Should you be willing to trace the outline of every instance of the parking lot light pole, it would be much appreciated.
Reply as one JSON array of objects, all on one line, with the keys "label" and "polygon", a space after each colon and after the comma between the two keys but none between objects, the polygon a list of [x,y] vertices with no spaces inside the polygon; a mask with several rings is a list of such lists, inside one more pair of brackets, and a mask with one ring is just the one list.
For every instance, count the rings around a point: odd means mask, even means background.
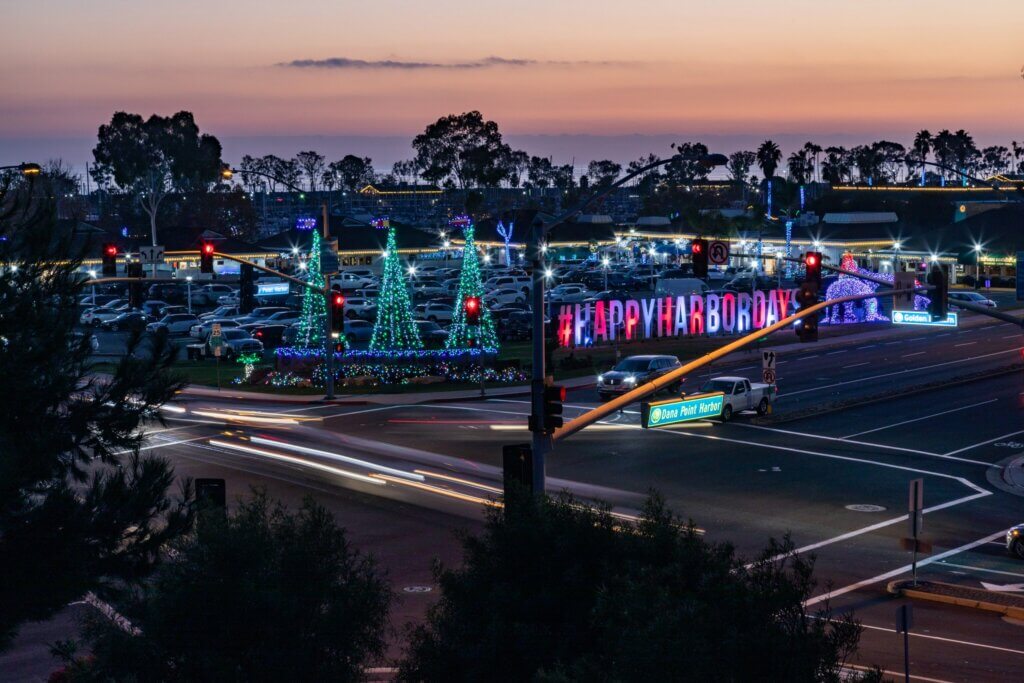
[{"label": "parking lot light pole", "polygon": [[651,163],[600,189],[546,225],[538,216],[532,223],[528,248],[530,252],[532,268],[532,364],[530,425],[532,433],[532,490],[535,495],[545,495],[545,455],[551,449],[552,437],[546,430],[544,423],[544,391],[547,374],[545,363],[545,297],[544,246],[547,242],[550,231],[579,214],[591,204],[608,196],[611,192],[634,179],[662,166],[679,161],[695,161],[708,168],[725,165],[728,160],[723,154],[677,155]]}]

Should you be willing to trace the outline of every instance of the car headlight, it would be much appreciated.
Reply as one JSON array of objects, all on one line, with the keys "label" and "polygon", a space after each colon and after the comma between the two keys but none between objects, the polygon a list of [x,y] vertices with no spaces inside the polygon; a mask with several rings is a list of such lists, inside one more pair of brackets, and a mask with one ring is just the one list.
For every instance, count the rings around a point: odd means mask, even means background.
[{"label": "car headlight", "polygon": [[597,382],[599,383],[603,383],[604,379],[604,375],[603,374],[599,374],[597,378]]},{"label": "car headlight", "polygon": [[634,376],[629,376],[624,379],[624,383],[629,384],[635,384],[637,380],[638,379]]}]

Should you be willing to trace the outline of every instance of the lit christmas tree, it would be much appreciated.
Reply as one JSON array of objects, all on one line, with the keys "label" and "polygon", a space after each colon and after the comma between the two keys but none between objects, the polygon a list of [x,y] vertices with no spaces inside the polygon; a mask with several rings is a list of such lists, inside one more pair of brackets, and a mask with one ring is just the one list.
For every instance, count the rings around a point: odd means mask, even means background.
[{"label": "lit christmas tree", "polygon": [[461,217],[452,222],[456,227],[461,226],[464,230],[465,242],[463,252],[463,263],[458,292],[453,313],[453,319],[446,345],[448,349],[480,347],[490,352],[497,351],[499,346],[494,323],[486,305],[481,306],[480,321],[478,325],[466,325],[464,303],[467,297],[482,297],[484,293],[480,273],[479,256],[475,246],[474,227],[467,217]]},{"label": "lit christmas tree", "polygon": [[[327,310],[325,296],[319,291],[315,291],[309,288],[304,288],[303,299],[302,316],[298,323],[298,332],[295,339],[294,347],[309,349],[324,349],[325,331]],[[319,231],[313,230],[312,235],[312,243],[306,271],[307,275],[307,281],[321,291],[325,285],[325,278],[321,270],[321,241]],[[339,342],[347,347],[346,339],[342,336]]]},{"label": "lit christmas tree", "polygon": [[399,256],[394,228],[383,222],[380,227],[387,227],[388,235],[383,268],[383,277],[380,289],[377,317],[369,347],[371,351],[406,350],[422,349],[423,345],[412,313],[412,305]]}]

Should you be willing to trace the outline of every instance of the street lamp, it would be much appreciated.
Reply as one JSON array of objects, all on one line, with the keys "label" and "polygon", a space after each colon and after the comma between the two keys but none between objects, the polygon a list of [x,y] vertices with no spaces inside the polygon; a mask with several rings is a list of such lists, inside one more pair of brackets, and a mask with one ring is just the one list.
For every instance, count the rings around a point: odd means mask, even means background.
[{"label": "street lamp", "polygon": [[602,258],[602,264],[604,272],[604,290],[607,291],[608,289],[608,271],[610,263],[610,259],[607,257]]},{"label": "street lamp", "polygon": [[980,271],[980,260],[983,248],[983,245],[979,243],[975,243],[972,250],[975,252],[976,262],[976,271],[974,285],[975,290],[979,289]]},{"label": "street lamp", "polygon": [[0,166],[0,171],[16,169],[24,176],[31,179],[40,176],[43,170],[40,164],[32,162],[21,162],[23,163]]}]

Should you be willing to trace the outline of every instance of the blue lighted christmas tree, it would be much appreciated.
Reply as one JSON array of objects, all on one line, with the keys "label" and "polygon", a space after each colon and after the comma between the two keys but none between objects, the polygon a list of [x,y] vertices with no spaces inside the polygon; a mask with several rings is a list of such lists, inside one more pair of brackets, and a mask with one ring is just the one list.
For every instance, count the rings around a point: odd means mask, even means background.
[{"label": "blue lighted christmas tree", "polygon": [[466,320],[464,303],[467,297],[482,297],[484,293],[480,272],[479,255],[475,246],[474,225],[464,216],[453,223],[457,226],[463,226],[465,239],[463,254],[463,263],[458,292],[453,313],[453,320],[445,347],[450,349],[480,347],[489,352],[497,351],[499,346],[494,323],[487,306],[481,304],[481,311],[478,325],[467,325]]},{"label": "blue lighted christmas tree", "polygon": [[423,345],[413,318],[412,305],[398,251],[394,227],[387,227],[388,233],[378,305],[377,317],[369,347],[371,351],[410,350],[422,349]]}]

